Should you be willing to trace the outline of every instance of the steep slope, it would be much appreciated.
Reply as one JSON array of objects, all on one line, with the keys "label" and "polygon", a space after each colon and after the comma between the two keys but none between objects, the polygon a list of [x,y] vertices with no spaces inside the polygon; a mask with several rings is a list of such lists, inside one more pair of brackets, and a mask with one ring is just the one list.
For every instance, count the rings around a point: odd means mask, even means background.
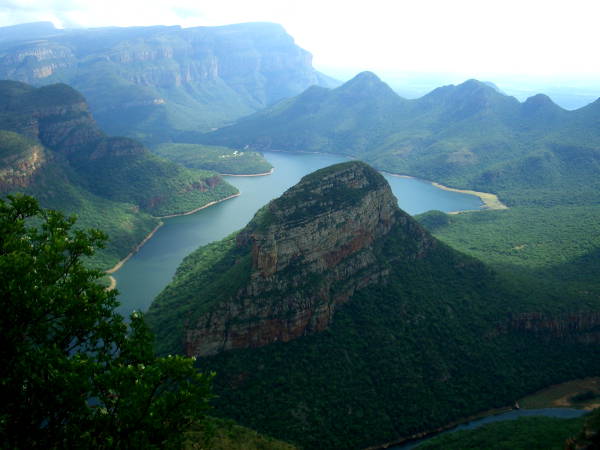
[{"label": "steep slope", "polygon": [[310,448],[358,448],[394,440],[443,425],[453,420],[490,407],[510,404],[520,395],[555,381],[598,370],[598,333],[600,318],[598,301],[582,304],[546,295],[533,284],[514,287],[475,259],[465,256],[439,242],[399,208],[384,178],[362,162],[351,162],[325,168],[303,178],[300,183],[260,210],[246,228],[222,241],[203,247],[186,258],[169,286],[156,299],[146,317],[156,333],[159,351],[202,356],[198,367],[217,371],[217,411],[256,429]]},{"label": "steep slope", "polygon": [[[112,134],[125,135],[149,141],[170,140],[182,130],[206,130],[258,110],[283,98],[295,95],[314,84],[329,85],[334,82],[312,68],[310,54],[294,44],[293,40],[280,25],[266,23],[248,23],[217,27],[202,27],[183,29],[179,27],[146,27],[55,30],[41,24],[0,29],[0,78],[13,79],[38,85],[59,82],[71,84],[86,96],[93,112],[103,129]],[[36,31],[30,38],[23,30]]]},{"label": "steep slope", "polygon": [[343,85],[333,90],[314,86],[292,99],[284,101],[264,111],[243,119],[233,126],[223,128],[205,136],[203,140],[207,143],[243,148],[247,145],[259,149],[271,149],[298,151],[320,151],[358,155],[368,152],[370,148],[382,145],[386,137],[392,133],[398,121],[407,115],[409,102],[401,98],[371,72],[363,72]]},{"label": "steep slope", "polygon": [[106,136],[95,123],[81,94],[66,85],[59,84],[36,88],[19,82],[1,81],[0,86],[0,184],[2,194],[19,191],[35,195],[45,206],[80,215],[83,226],[96,226],[111,233],[112,243],[102,259],[103,264],[113,262],[124,256],[154,228],[158,222],[148,214],[156,216],[185,212],[230,195],[238,191],[212,172],[192,171],[153,155],[138,143],[128,138],[115,138]]},{"label": "steep slope", "polygon": [[[240,121],[205,135],[201,140],[206,143],[244,148],[334,152],[354,156],[385,170],[414,175],[448,184],[511,195],[526,185],[530,188],[530,177],[539,180],[537,188],[559,192],[575,180],[582,184],[594,180],[598,176],[582,178],[578,175],[566,180],[563,176],[572,172],[562,162],[566,160],[576,164],[582,170],[581,152],[597,155],[600,142],[598,123],[600,112],[595,103],[576,111],[567,111],[554,104],[547,96],[537,95],[522,103],[477,80],[469,80],[461,84],[441,87],[416,100],[405,100],[399,97],[373,74],[363,73],[336,89],[312,88],[300,95]],[[508,183],[501,181],[505,173],[523,172]],[[561,186],[555,186],[558,178],[565,181]],[[588,192],[593,194],[596,189],[590,188]]]}]

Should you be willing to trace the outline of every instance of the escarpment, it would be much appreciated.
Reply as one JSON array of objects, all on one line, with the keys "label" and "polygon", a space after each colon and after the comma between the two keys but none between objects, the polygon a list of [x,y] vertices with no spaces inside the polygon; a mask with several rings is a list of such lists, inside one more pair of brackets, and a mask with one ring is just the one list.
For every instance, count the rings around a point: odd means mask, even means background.
[{"label": "escarpment", "polygon": [[[104,130],[112,134],[125,135],[146,141],[164,142],[176,137],[182,132],[207,131],[259,110],[282,99],[295,95],[315,84],[326,86],[337,84],[313,68],[311,54],[297,45],[281,26],[269,23],[248,23],[223,26],[182,28],[178,26],[164,26],[57,30],[50,25],[35,32],[14,33],[10,42],[0,42],[0,79],[10,79],[40,85],[63,82],[73,85],[86,96],[96,119]],[[0,35],[11,31],[0,26]]]},{"label": "escarpment", "polygon": [[38,171],[45,165],[47,157],[43,150],[42,146],[34,143],[18,135],[18,134],[0,130],[0,192],[7,191],[13,189],[20,189],[27,188]]},{"label": "escarpment", "polygon": [[[278,341],[286,342],[302,336],[323,331],[331,324],[337,307],[351,298],[356,291],[370,285],[386,283],[390,261],[380,262],[376,250],[390,232],[399,230],[411,236],[408,253],[397,257],[417,259],[423,257],[434,243],[433,239],[406,214],[400,211],[391,190],[381,175],[364,163],[351,162],[320,170],[304,178],[301,182],[261,209],[250,223],[232,239],[228,253],[237,277],[242,280],[236,288],[215,292],[216,298],[208,299],[207,293],[212,292],[210,286],[195,288],[194,272],[188,274],[187,279],[168,288],[163,294],[164,299],[188,290],[180,305],[190,311],[179,339],[187,355],[209,355],[232,349],[264,346]],[[161,300],[149,312],[158,320]],[[229,274],[214,274],[218,277],[225,277]]]}]

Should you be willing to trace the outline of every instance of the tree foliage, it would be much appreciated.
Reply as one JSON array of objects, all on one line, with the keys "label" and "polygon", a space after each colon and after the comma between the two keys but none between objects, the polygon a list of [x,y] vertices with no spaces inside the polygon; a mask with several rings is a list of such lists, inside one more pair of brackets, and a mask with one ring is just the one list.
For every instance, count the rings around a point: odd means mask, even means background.
[{"label": "tree foliage", "polygon": [[75,230],[75,218],[66,218],[59,212],[41,209],[35,199],[25,196],[10,197],[0,201],[0,296],[2,304],[0,319],[0,440],[9,448],[95,447],[100,448],[145,448],[178,446],[191,423],[199,422],[208,407],[212,374],[197,373],[191,359],[178,356],[155,358],[152,348],[152,337],[140,313],[133,313],[128,324],[113,310],[118,303],[115,291],[108,291],[97,282],[104,273],[86,267],[81,260],[103,244],[106,238],[99,230]]}]

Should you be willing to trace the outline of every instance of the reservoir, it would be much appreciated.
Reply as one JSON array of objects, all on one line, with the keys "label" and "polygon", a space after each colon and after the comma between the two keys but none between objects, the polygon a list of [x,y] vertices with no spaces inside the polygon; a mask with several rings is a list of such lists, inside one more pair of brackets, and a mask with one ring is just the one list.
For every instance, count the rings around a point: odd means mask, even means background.
[{"label": "reservoir", "polygon": [[[265,152],[265,156],[275,169],[271,175],[252,177],[224,177],[227,181],[236,186],[241,192],[240,196],[215,205],[191,215],[165,219],[164,224],[156,233],[120,270],[113,274],[116,280],[121,304],[117,311],[127,316],[133,310],[146,310],[154,298],[169,282],[183,258],[200,246],[220,239],[245,226],[259,208],[295,184],[305,175],[320,168],[348,160],[342,156],[321,154]],[[435,209],[447,212],[479,209],[483,203],[476,196],[439,189],[425,181],[384,174],[398,200],[400,208],[412,215]]]}]

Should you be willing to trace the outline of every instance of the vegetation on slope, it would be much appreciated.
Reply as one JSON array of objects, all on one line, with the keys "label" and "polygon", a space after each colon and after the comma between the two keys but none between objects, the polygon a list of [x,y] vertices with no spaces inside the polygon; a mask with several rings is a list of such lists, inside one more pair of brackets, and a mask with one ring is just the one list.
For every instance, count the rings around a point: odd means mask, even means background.
[{"label": "vegetation on slope", "polygon": [[209,170],[224,174],[240,175],[268,173],[273,167],[260,153],[251,151],[239,151],[224,147],[200,145],[196,144],[172,143],[158,145],[153,150],[156,154],[189,168]]},{"label": "vegetation on slope", "polygon": [[30,152],[36,143],[34,140],[10,131],[0,130],[0,169],[6,169],[10,167],[13,162],[24,157],[29,152]]},{"label": "vegetation on slope", "polygon": [[216,173],[186,168],[152,154],[138,143],[130,139],[106,137],[92,119],[82,96],[67,85],[52,85],[37,89],[22,83],[3,81],[0,85],[0,191],[3,195],[13,192],[24,192],[37,196],[44,206],[79,215],[82,226],[99,228],[109,233],[111,237],[108,246],[94,257],[94,261],[107,269],[127,255],[159,222],[153,217],[186,212],[237,193],[237,189],[225,182]]},{"label": "vegetation on slope", "polygon": [[[543,95],[535,96],[521,103],[476,80],[469,80],[457,86],[443,86],[414,101],[402,99],[372,73],[361,73],[345,84],[333,90],[314,87],[295,97],[201,137],[202,142],[239,148],[315,151],[347,154],[389,171],[417,176],[452,186],[502,194],[512,187],[542,187],[551,195],[562,193],[564,182],[581,179],[572,170],[598,174],[598,148],[600,141],[597,124],[600,102],[575,111],[565,111]],[[590,194],[598,191],[579,182]],[[587,182],[597,183],[596,177],[586,177]],[[561,186],[553,186],[557,180]]]},{"label": "vegetation on slope", "polygon": [[[276,343],[263,348],[231,351],[203,359],[203,366],[216,370],[216,411],[248,426],[309,448],[343,448],[368,446],[437,427],[487,408],[510,404],[521,395],[558,380],[573,378],[599,369],[597,349],[568,340],[543,340],[526,333],[503,334],[497,330],[511,313],[530,310],[560,310],[560,300],[547,298],[545,293],[523,287],[524,293],[515,291],[476,262],[459,255],[440,244],[434,256],[424,261],[396,262],[387,286],[363,289],[337,311],[332,325],[324,332],[285,343]],[[381,260],[403,250],[392,239],[381,244]],[[219,276],[211,270],[206,276]]]},{"label": "vegetation on slope", "polygon": [[222,419],[208,416],[202,426],[192,425],[191,430],[186,433],[186,439],[183,446],[184,450],[200,450],[204,449],[219,450],[293,450],[298,448],[292,445],[258,433],[250,429],[241,426],[230,420]]},{"label": "vegetation on slope", "polygon": [[[563,312],[573,313],[599,310],[598,296],[564,302],[563,293],[523,275],[513,279],[492,271],[478,261],[438,242],[423,258],[411,258],[409,249],[416,238],[398,227],[376,244],[376,260],[390,271],[387,283],[359,290],[347,303],[337,307],[333,322],[327,330],[285,343],[277,342],[261,348],[232,350],[203,359],[203,366],[217,371],[215,382],[217,412],[265,433],[310,448],[357,448],[390,441],[435,428],[485,409],[511,404],[518,398],[549,384],[582,376],[600,370],[597,345],[578,342],[576,331],[565,337],[553,337],[552,333],[533,333],[507,328],[511,318],[530,311],[560,318]],[[247,282],[250,266],[248,250],[235,246],[232,237],[202,248],[190,255],[181,266],[172,283],[157,299],[148,318],[160,316],[159,347],[163,352],[180,348],[184,323],[223,297],[223,291],[234,292]],[[314,216],[311,187],[298,191],[296,206]],[[462,216],[432,215],[439,228]],[[273,219],[262,209],[253,222],[257,228]],[[330,200],[335,204],[354,201],[340,190]],[[335,169],[327,168],[311,176],[317,181],[319,174]],[[485,219],[491,212],[471,214]],[[281,200],[282,209],[292,207]]]}]

